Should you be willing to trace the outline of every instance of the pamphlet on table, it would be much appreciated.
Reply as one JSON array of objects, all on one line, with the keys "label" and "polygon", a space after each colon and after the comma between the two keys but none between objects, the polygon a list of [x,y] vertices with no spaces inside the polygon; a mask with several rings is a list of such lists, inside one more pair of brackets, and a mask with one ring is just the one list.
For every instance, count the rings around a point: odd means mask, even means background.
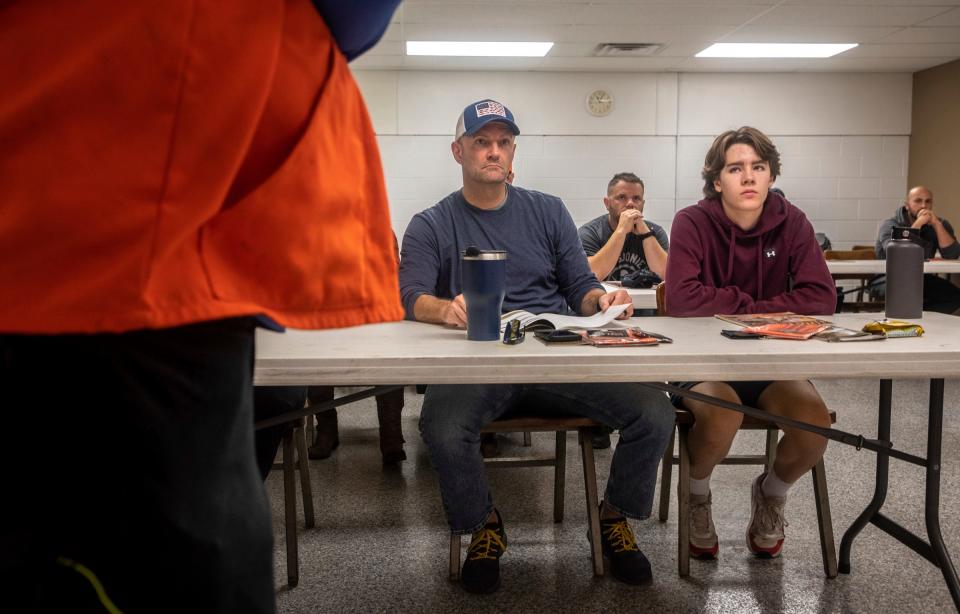
[{"label": "pamphlet on table", "polygon": [[500,329],[502,334],[507,322],[519,318],[522,327],[526,331],[542,329],[580,329],[599,328],[613,321],[628,308],[629,304],[613,305],[604,311],[585,317],[546,313],[542,314],[535,314],[522,310],[516,310],[508,312],[502,315]]},{"label": "pamphlet on table", "polygon": [[862,331],[858,331],[836,326],[831,322],[814,317],[788,312],[776,312],[778,313],[715,315],[719,319],[742,326],[744,331],[768,337],[799,340],[814,338],[825,341],[832,342],[867,341],[884,339],[884,336]]}]

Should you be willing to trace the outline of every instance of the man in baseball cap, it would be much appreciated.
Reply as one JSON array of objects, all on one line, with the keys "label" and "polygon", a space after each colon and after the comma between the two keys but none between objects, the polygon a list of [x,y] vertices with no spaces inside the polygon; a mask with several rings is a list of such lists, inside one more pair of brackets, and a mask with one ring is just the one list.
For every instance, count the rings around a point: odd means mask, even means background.
[{"label": "man in baseball cap", "polygon": [[[574,313],[585,316],[623,304],[623,319],[632,313],[632,300],[622,289],[608,294],[590,269],[572,218],[560,198],[507,183],[515,154],[518,129],[511,112],[498,102],[487,99],[467,106],[458,120],[451,155],[461,167],[462,187],[411,219],[404,236],[400,261],[401,294],[408,320],[465,328],[468,317],[460,279],[460,254],[469,247],[508,252],[504,312],[522,308],[532,313]],[[621,431],[602,504],[589,512],[601,527],[601,535],[595,535],[615,579],[639,586],[653,581],[650,563],[640,549],[627,519],[647,519],[651,511],[659,461],[674,426],[674,412],[665,396],[634,383],[530,384],[431,384],[425,392],[420,419],[420,431],[435,469],[451,533],[472,536],[460,576],[462,586],[471,593],[493,593],[500,585],[500,558],[508,546],[503,518],[495,506],[481,455],[480,428],[517,407],[543,407],[555,412],[591,417]]]}]

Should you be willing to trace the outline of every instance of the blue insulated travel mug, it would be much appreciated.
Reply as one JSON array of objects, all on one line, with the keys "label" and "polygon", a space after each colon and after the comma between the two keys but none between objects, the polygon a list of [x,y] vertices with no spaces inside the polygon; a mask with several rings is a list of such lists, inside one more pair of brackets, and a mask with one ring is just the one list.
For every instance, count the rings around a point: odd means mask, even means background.
[{"label": "blue insulated travel mug", "polygon": [[468,340],[486,341],[499,339],[501,310],[505,292],[505,268],[507,253],[501,250],[481,250],[471,247],[463,252],[461,266],[461,287],[465,300],[467,312],[467,336]]}]

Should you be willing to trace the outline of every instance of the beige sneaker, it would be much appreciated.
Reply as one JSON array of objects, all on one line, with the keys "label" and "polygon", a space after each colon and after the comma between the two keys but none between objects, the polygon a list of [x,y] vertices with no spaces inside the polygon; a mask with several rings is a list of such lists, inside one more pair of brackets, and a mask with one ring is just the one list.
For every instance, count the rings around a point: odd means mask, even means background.
[{"label": "beige sneaker", "polygon": [[705,495],[689,495],[689,549],[691,557],[703,560],[712,560],[717,558],[719,549],[718,538],[712,518],[712,492]]},{"label": "beige sneaker", "polygon": [[768,473],[764,472],[752,483],[752,512],[746,535],[747,545],[751,552],[762,558],[775,558],[780,555],[785,536],[784,529],[788,524],[784,516],[785,497],[764,497],[760,486]]}]

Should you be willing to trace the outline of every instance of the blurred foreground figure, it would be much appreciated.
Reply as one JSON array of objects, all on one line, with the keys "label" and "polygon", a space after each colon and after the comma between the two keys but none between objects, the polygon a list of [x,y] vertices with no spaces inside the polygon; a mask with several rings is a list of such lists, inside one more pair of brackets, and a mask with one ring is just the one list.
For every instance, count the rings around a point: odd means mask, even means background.
[{"label": "blurred foreground figure", "polygon": [[397,2],[368,2],[360,9],[338,6],[327,20],[324,3],[305,0],[169,1],[161,4],[139,1],[50,2],[4,2],[0,8],[0,130],[0,262],[0,385],[3,389],[0,458],[8,470],[10,503],[0,512],[0,586],[11,611],[273,612],[270,514],[254,463],[251,372],[256,324],[325,328],[401,318],[389,224],[386,197],[375,139],[363,102],[347,66],[348,56],[375,43]]}]

